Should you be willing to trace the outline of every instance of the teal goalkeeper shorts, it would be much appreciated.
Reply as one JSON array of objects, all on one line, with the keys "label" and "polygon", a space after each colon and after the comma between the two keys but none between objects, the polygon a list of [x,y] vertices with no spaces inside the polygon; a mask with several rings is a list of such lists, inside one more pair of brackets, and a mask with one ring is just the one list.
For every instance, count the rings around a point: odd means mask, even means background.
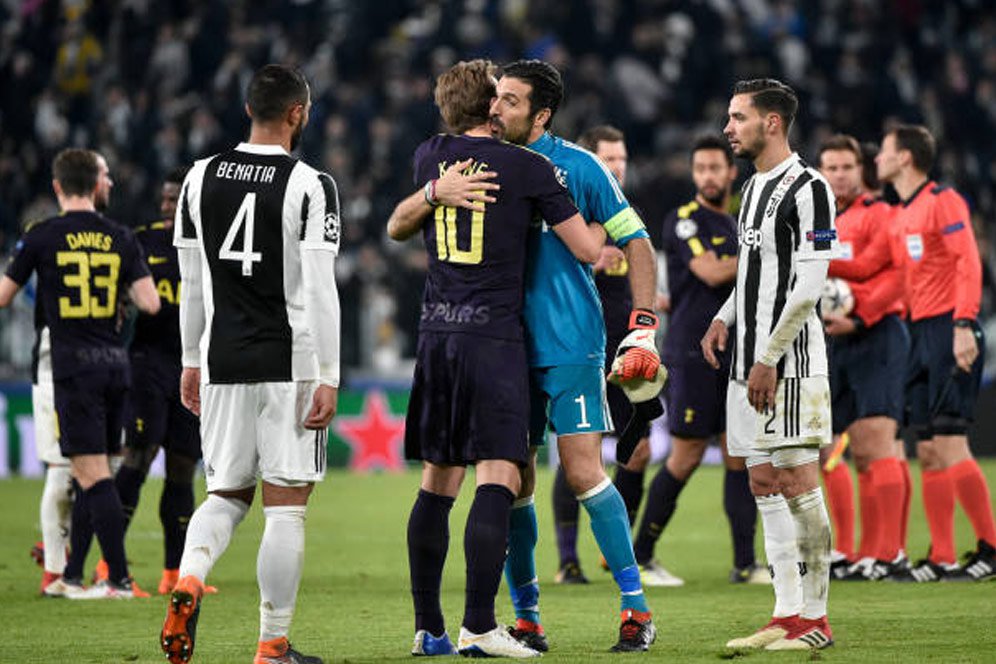
[{"label": "teal goalkeeper shorts", "polygon": [[564,365],[552,367],[530,368],[530,445],[544,445],[547,426],[558,436],[587,433],[601,433],[613,431],[613,426],[606,396],[606,389],[602,365]]}]

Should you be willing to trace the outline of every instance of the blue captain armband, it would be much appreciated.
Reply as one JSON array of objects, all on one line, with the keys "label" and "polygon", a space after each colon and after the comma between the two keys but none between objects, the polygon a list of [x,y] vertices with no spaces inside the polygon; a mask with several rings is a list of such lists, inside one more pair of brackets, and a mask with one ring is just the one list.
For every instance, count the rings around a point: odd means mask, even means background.
[{"label": "blue captain armband", "polygon": [[650,238],[641,219],[632,207],[626,207],[603,224],[607,234],[617,246],[624,246],[631,240],[637,238]]}]

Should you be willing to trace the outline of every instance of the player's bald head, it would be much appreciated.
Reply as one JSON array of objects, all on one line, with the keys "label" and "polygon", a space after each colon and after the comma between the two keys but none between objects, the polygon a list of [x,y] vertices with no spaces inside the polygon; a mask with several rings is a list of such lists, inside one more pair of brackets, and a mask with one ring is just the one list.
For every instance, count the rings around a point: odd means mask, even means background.
[{"label": "player's bald head", "polygon": [[297,69],[282,64],[268,64],[256,71],[249,84],[247,95],[247,106],[253,121],[266,123],[280,120],[295,105],[307,105],[309,98],[309,89],[306,79]]}]

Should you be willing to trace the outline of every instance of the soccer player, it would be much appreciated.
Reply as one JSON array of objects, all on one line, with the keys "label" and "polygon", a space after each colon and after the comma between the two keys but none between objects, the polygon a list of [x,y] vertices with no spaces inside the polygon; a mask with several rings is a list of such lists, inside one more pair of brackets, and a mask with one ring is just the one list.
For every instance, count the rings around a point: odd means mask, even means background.
[{"label": "soccer player", "polygon": [[[129,384],[128,359],[116,329],[118,294],[126,292],[142,311],[156,313],[160,304],[140,250],[131,232],[96,212],[96,198],[106,196],[110,185],[105,160],[90,150],[68,149],[58,153],[53,163],[53,185],[62,214],[31,228],[18,243],[13,259],[0,283],[0,307],[7,306],[34,271],[38,273],[37,294],[50,335],[55,425],[62,454],[69,458],[76,495],[73,509],[91,525],[78,545],[79,527],[72,530],[73,553],[60,579],[46,586],[45,594],[80,599],[133,597],[124,544],[124,514],[109,470],[108,453],[119,445],[125,400]],[[82,587],[82,565],[94,531],[109,567],[109,580],[84,591]]]},{"label": "soccer player", "polygon": [[[537,154],[492,138],[488,107],[495,93],[494,66],[486,60],[459,62],[438,78],[434,97],[450,133],[435,136],[416,149],[414,171],[420,190],[401,203],[388,222],[389,236],[404,241],[421,230],[430,257],[424,295],[416,365],[406,425],[406,457],[423,463],[422,482],[408,522],[408,546],[416,630],[413,655],[446,655],[455,651],[445,629],[439,598],[441,576],[449,541],[448,514],[463,481],[466,465],[475,465],[477,487],[465,529],[466,584],[465,609],[457,649],[464,656],[534,657],[540,653],[520,643],[495,621],[494,604],[504,562],[512,504],[520,485],[519,467],[528,459],[528,381],[522,315],[527,236],[534,219],[541,219],[581,258],[593,263],[606,237],[600,226],[587,227],[547,159]],[[499,191],[467,209],[460,198],[443,197],[443,187],[457,171],[498,179]],[[434,223],[422,223],[434,207]]]},{"label": "soccer player", "polygon": [[[894,442],[903,410],[904,373],[909,353],[909,335],[899,316],[902,312],[903,271],[892,263],[891,238],[892,209],[863,190],[862,179],[862,154],[860,144],[852,136],[836,135],[825,141],[820,148],[820,173],[827,179],[834,194],[838,211],[835,224],[839,236],[841,258],[830,263],[828,274],[848,282],[856,304],[850,315],[823,313],[826,333],[831,337],[830,383],[832,394],[833,434],[847,434],[858,475],[862,522],[860,560],[836,577],[851,580],[879,579],[897,571],[902,563],[901,527],[905,487],[901,460],[896,456]],[[852,492],[846,461],[823,473],[829,492],[840,491]],[[837,550],[853,555],[853,512],[838,539]]]},{"label": "soccer player", "polygon": [[255,72],[248,85],[246,109],[251,121],[250,138],[233,149],[196,162],[183,182],[174,228],[182,283],[179,311],[182,351],[181,397],[184,405],[201,418],[202,448],[209,496],[195,511],[189,523],[176,586],[172,592],[160,644],[171,663],[190,661],[206,578],[249,509],[261,476],[265,524],[256,563],[260,592],[260,634],[254,662],[258,664],[317,664],[321,658],[302,655],[287,640],[303,566],[305,508],[315,482],[322,480],[326,463],[326,430],[336,410],[339,379],[339,304],[333,268],[340,241],[339,200],[333,178],[291,157],[310,115],[310,90],[302,74],[283,65],[266,65]]},{"label": "soccer player", "polygon": [[751,159],[757,172],[746,182],[738,222],[740,249],[735,290],[720,309],[701,342],[704,356],[715,369],[721,366],[715,350],[726,350],[730,326],[734,326],[734,351],[727,397],[727,439],[729,455],[746,457],[751,489],[761,514],[766,552],[776,596],[772,620],[753,635],[728,641],[727,647],[789,650],[826,647],[833,642],[827,612],[831,531],[819,481],[819,448],[831,443],[830,396],[826,351],[818,303],[836,242],[833,224],[834,200],[827,181],[789,148],[788,134],[799,104],[793,90],[775,79],[738,81],[729,104],[725,133],[736,156]]},{"label": "soccer player", "polygon": [[[931,537],[930,554],[907,571],[892,577],[896,581],[981,580],[996,577],[996,534],[989,486],[969,447],[967,434],[981,378],[984,343],[977,317],[981,295],[981,265],[967,204],[957,192],[928,178],[936,151],[934,137],[922,126],[900,125],[885,135],[877,161],[879,178],[893,184],[902,201],[896,216],[903,246],[897,253],[904,262],[912,348],[906,391],[907,411],[917,438],[917,455],[921,469],[924,505]],[[956,497],[969,517],[978,541],[976,550],[960,569],[956,563],[953,522]]]},{"label": "soccer player", "polygon": [[[605,329],[590,268],[577,260],[545,224],[535,224],[530,231],[530,260],[527,266],[525,313],[530,370],[532,454],[512,513],[506,575],[517,618],[514,634],[537,649],[547,648],[538,608],[539,589],[534,558],[537,528],[533,496],[535,485],[535,446],[544,441],[547,422],[557,434],[560,459],[569,486],[590,517],[592,531],[620,589],[622,621],[615,651],[645,651],[657,636],[633,556],[626,505],[601,465],[601,433],[614,429],[607,412],[603,374]],[[656,287],[656,259],[645,228],[610,172],[589,152],[547,132],[563,97],[563,81],[554,66],[538,60],[516,61],[504,67],[492,108],[492,121],[506,140],[527,146],[551,159],[586,221],[604,225],[608,236],[625,252],[634,308],[630,316],[630,334],[622,341],[618,352],[624,381],[656,378],[660,364],[653,336],[659,323],[653,311]]]},{"label": "soccer player", "polygon": [[159,504],[159,512],[164,538],[164,567],[158,590],[161,595],[171,593],[178,579],[178,571],[187,525],[194,508],[193,475],[200,453],[199,420],[180,401],[179,391],[181,368],[180,358],[179,301],[181,284],[177,253],[172,240],[175,213],[185,170],[177,170],[167,176],[161,187],[160,220],[135,229],[137,239],[143,248],[161,301],[161,310],[156,316],[139,316],[135,322],[134,335],[129,349],[134,387],[130,394],[130,419],[126,427],[125,456],[123,464],[116,474],[115,481],[129,524],[138,504],[142,485],[160,448],[165,450],[166,477]]},{"label": "soccer player", "polygon": [[671,316],[662,356],[670,371],[665,393],[672,446],[669,456],[655,476],[649,488],[647,504],[633,545],[645,586],[682,586],[683,580],[670,573],[653,558],[655,545],[674,513],[680,493],[701,461],[710,439],[718,436],[724,459],[724,505],[732,536],[735,563],[729,577],[733,583],[769,583],[768,572],[756,564],[754,545],[757,516],[743,459],[727,454],[725,405],[729,373],[729,356],[721,354],[719,371],[704,362],[699,344],[712,319],[732,291],[737,269],[737,223],[728,213],[732,183],[738,174],[728,142],[717,136],[704,136],[695,142],[691,151],[691,170],[696,192],[695,199],[671,212],[663,223],[662,246],[668,267],[671,298]]},{"label": "soccer player", "polygon": [[[628,324],[632,306],[628,277],[629,266],[623,252],[610,240],[603,247],[593,269],[607,333],[606,356],[609,360],[604,368],[607,374],[619,345],[629,332]],[[575,495],[568,484],[562,465],[558,465],[553,488],[553,506],[558,550],[560,561],[554,582],[566,584],[588,583],[580,565],[576,548],[579,505]],[[587,130],[578,138],[577,145],[594,153],[618,181],[620,187],[624,187],[628,156],[623,132],[604,124]],[[627,464],[617,464],[614,483],[625,503],[631,527],[635,520],[643,494],[644,473],[650,457],[649,442],[649,427],[645,427],[645,433]],[[632,416],[633,408],[628,398],[619,386],[609,383],[606,387],[606,395],[613,424],[619,433]]]}]

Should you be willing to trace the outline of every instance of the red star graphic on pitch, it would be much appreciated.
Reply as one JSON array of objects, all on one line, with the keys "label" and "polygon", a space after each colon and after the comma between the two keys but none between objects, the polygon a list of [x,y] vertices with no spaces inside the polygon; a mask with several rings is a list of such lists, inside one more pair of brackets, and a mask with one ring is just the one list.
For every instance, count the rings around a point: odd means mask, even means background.
[{"label": "red star graphic on pitch", "polygon": [[384,395],[378,391],[372,391],[367,396],[362,414],[358,417],[340,418],[335,419],[337,433],[344,438],[352,448],[351,469],[363,471],[378,468],[393,470],[400,470],[404,467],[401,455],[402,436],[405,428],[404,419],[393,417],[388,408]]}]

